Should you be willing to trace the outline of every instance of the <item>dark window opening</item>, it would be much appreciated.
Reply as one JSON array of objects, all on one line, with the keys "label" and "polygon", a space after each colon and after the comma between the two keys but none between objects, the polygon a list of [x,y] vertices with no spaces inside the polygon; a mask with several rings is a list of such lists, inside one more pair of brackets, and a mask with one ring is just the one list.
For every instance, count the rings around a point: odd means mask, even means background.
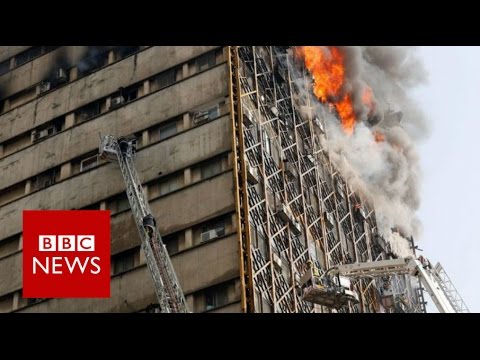
[{"label": "dark window opening", "polygon": [[10,59],[8,59],[0,63],[0,75],[2,75],[6,73],[10,70]]},{"label": "dark window opening", "polygon": [[34,178],[32,182],[33,188],[33,190],[37,190],[45,188],[55,184],[56,181],[57,169],[50,169],[40,174]]},{"label": "dark window opening", "polygon": [[175,81],[175,71],[174,69],[170,69],[160,74],[155,78],[154,82],[156,85],[156,89],[153,90],[158,90],[166,87],[174,83]]},{"label": "dark window opening", "polygon": [[205,310],[209,311],[216,308],[228,303],[228,285],[224,284],[211,289],[205,290]]},{"label": "dark window opening", "polygon": [[176,234],[171,234],[169,235],[161,238],[166,247],[169,254],[170,255],[177,253],[179,250],[179,242],[178,235]]},{"label": "dark window opening", "polygon": [[215,54],[212,52],[205,54],[196,59],[196,64],[197,72],[199,72],[207,69],[214,66],[215,64]]},{"label": "dark window opening", "polygon": [[33,305],[37,303],[38,303],[44,299],[42,298],[27,298],[27,305]]},{"label": "dark window opening", "polygon": [[31,60],[41,55],[42,51],[42,47],[40,46],[34,46],[20,53],[15,56],[15,62],[16,66],[18,66],[22,65]]},{"label": "dark window opening", "polygon": [[140,46],[122,46],[117,49],[116,48],[117,59],[122,59],[140,50]]},{"label": "dark window opening", "polygon": [[90,119],[100,114],[101,112],[101,101],[97,101],[86,105],[78,110],[75,115],[76,123],[81,123]]},{"label": "dark window opening", "polygon": [[86,75],[108,64],[108,57],[109,49],[105,49],[105,47],[101,46],[92,46],[89,47],[87,56],[80,61],[77,65],[78,72],[80,76]]},{"label": "dark window opening", "polygon": [[128,250],[113,256],[113,268],[114,266],[113,273],[114,275],[120,273],[125,272],[135,267],[135,254],[137,250],[133,249],[134,250]]},{"label": "dark window opening", "polygon": [[218,174],[222,171],[222,163],[221,159],[217,159],[213,161],[205,164],[201,166],[201,179],[206,179]]},{"label": "dark window opening", "polygon": [[138,93],[138,88],[134,88],[136,89],[128,89],[123,91],[122,93],[125,102],[133,101],[133,100],[137,99]]}]

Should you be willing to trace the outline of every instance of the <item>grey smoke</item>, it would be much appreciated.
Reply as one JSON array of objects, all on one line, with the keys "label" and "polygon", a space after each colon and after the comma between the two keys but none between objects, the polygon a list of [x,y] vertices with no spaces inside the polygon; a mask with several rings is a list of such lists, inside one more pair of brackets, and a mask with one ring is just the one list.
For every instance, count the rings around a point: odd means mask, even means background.
[{"label": "grey smoke", "polygon": [[[420,190],[421,172],[415,144],[427,137],[429,133],[428,123],[420,107],[409,94],[409,90],[425,82],[428,78],[424,66],[415,55],[416,49],[412,47],[369,47],[341,47],[345,57],[346,74],[345,91],[350,93],[357,119],[354,133],[350,137],[342,130],[339,120],[328,111],[326,106],[319,104],[316,108],[318,118],[324,117],[327,135],[323,145],[327,149],[332,160],[342,174],[348,181],[353,190],[360,194],[363,199],[375,208],[380,233],[391,243],[394,251],[400,256],[408,255],[408,243],[391,229],[398,229],[403,235],[418,238],[421,233],[421,223],[416,215],[420,202]],[[375,114],[368,113],[370,109],[361,102],[363,91],[367,85],[372,89],[375,97]],[[376,143],[374,136],[376,131],[385,135],[385,141]],[[401,121],[392,113],[402,111]]]}]

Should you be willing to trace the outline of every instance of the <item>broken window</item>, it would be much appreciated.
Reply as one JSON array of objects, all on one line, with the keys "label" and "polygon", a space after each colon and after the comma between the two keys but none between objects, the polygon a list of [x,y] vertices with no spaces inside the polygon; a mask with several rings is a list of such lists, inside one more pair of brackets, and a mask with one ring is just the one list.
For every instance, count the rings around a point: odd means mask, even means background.
[{"label": "broken window", "polygon": [[134,250],[128,250],[115,255],[112,257],[113,267],[113,275],[114,275],[125,272],[135,267],[135,255],[137,251],[137,249],[132,249]]},{"label": "broken window", "polygon": [[212,52],[205,54],[196,59],[196,68],[197,72],[203,71],[215,65],[215,54]]},{"label": "broken window", "polygon": [[159,129],[159,139],[162,140],[172,136],[176,134],[177,132],[177,121],[175,120],[161,126]]}]

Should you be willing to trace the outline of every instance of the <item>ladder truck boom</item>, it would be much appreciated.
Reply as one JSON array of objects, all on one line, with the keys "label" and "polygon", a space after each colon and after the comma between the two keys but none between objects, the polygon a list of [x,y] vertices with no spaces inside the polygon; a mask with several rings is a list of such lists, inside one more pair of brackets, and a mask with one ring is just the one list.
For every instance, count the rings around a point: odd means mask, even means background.
[{"label": "ladder truck boom", "polygon": [[189,311],[181,288],[166,248],[163,242],[154,217],[151,211],[133,162],[136,152],[136,137],[123,137],[117,138],[111,135],[104,135],[101,139],[99,151],[101,159],[112,161],[117,161],[126,185],[126,192],[141,240],[141,246],[144,252],[148,268],[152,277],[161,312],[172,313],[185,313]]},{"label": "ladder truck boom", "polygon": [[[428,260],[421,256],[417,259],[410,257],[368,262],[337,265],[326,272],[323,279],[315,279],[314,271],[309,269],[301,280],[304,299],[322,305],[329,306],[328,299],[333,307],[343,306],[346,302],[355,300],[350,283],[342,286],[342,279],[359,279],[368,277],[372,278],[395,275],[409,275],[416,276],[429,294],[440,313],[454,313],[469,312],[468,308],[439,263],[433,268]],[[331,299],[336,299],[332,303]]]}]

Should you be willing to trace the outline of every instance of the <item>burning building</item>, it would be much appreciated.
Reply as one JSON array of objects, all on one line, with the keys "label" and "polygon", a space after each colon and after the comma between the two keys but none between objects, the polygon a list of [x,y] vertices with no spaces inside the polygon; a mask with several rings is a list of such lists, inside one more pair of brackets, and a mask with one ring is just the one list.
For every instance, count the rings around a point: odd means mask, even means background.
[{"label": "burning building", "polygon": [[[404,90],[423,77],[410,50],[363,47],[148,47],[8,47],[0,49],[0,286],[0,311],[109,311],[122,312],[155,310],[155,296],[118,169],[98,159],[98,132],[138,137],[138,171],[190,308],[196,312],[361,312],[424,311],[423,295],[416,281],[406,276],[353,281],[360,301],[335,309],[302,300],[298,282],[309,263],[323,273],[336,264],[379,260],[410,254],[421,227],[414,214],[418,204],[418,164],[413,141],[426,129],[421,114]],[[112,213],[111,299],[23,299],[21,290],[22,209],[110,209]]]}]

